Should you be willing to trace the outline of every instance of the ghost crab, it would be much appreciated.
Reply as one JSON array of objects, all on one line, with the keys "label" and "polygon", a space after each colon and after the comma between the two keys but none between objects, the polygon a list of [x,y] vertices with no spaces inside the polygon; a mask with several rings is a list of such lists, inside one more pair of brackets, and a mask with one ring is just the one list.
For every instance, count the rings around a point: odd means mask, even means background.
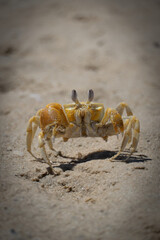
[{"label": "ghost crab", "polygon": [[[125,148],[128,143],[131,143],[130,149],[130,153],[127,160],[136,149],[138,144],[140,128],[140,124],[138,119],[134,116],[130,108],[127,104],[123,102],[118,105],[115,109],[111,108],[107,108],[105,112],[103,104],[99,103],[93,103],[94,93],[91,88],[88,93],[88,100],[85,102],[80,102],[78,99],[76,90],[72,90],[72,99],[74,103],[66,104],[63,106],[57,103],[52,103],[48,104],[45,108],[39,110],[36,115],[30,118],[27,129],[27,149],[30,154],[35,158],[37,157],[32,153],[31,148],[33,138],[38,126],[41,130],[41,131],[38,137],[38,142],[42,152],[43,159],[47,162],[54,173],[54,171],[45,149],[45,142],[47,142],[50,149],[55,151],[52,144],[52,138],[62,137],[65,142],[70,138],[87,137],[101,137],[107,142],[108,137],[122,133],[123,137],[121,145],[119,152],[109,159],[111,161],[115,159]],[[125,108],[127,115],[126,117],[122,117]]]}]

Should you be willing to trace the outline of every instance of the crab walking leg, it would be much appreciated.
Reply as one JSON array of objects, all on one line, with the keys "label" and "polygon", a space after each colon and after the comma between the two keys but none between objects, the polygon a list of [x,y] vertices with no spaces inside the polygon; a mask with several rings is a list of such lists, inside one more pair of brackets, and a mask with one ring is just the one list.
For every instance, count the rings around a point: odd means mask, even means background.
[{"label": "crab walking leg", "polygon": [[31,149],[32,141],[34,137],[36,131],[39,124],[39,117],[37,116],[32,116],[34,117],[30,118],[27,128],[27,136],[26,140],[27,146],[27,150],[33,157],[37,159],[33,153],[32,153]]},{"label": "crab walking leg", "polygon": [[112,123],[116,133],[119,133],[119,131],[122,132],[124,131],[123,121],[120,114],[117,111],[117,110],[109,108],[108,107],[104,115],[104,116],[99,124],[97,124],[97,126],[101,126],[105,125],[108,121],[109,120],[111,120]]},{"label": "crab walking leg", "polygon": [[130,149],[130,153],[127,159],[130,157],[133,152],[135,152],[138,144],[140,131],[140,124],[139,120],[135,117],[134,116],[132,120],[133,122],[134,127],[133,130],[133,136],[131,145]]},{"label": "crab walking leg", "polygon": [[132,124],[130,120],[127,127],[127,128],[123,137],[122,143],[120,149],[118,153],[116,154],[111,158],[108,160],[112,161],[121,154],[121,153],[125,148],[130,138],[131,132],[131,128]]},{"label": "crab walking leg", "polygon": [[58,155],[58,151],[57,150],[53,148],[53,146],[51,138],[52,137],[46,139],[48,147],[53,151],[57,154],[55,155]]},{"label": "crab walking leg", "polygon": [[[131,137],[132,138],[131,151],[129,155],[126,160],[128,160],[128,159],[136,149],[138,144],[140,128],[140,124],[138,119],[134,116],[131,116],[131,118],[126,120],[125,125],[125,132],[120,149],[120,151],[115,155],[111,158],[108,160],[112,160],[111,161],[115,159],[116,157],[120,155],[123,150],[124,150],[126,146],[130,141]],[[133,139],[132,136],[132,129],[133,131]]]},{"label": "crab walking leg", "polygon": [[[130,121],[130,119],[126,119],[124,123],[124,130],[126,130]],[[132,132],[131,130],[130,135],[128,141],[127,145],[128,144],[131,143],[132,137]],[[133,125],[132,126],[133,128]]]},{"label": "crab walking leg", "polygon": [[44,136],[43,132],[41,132],[38,137],[38,140],[39,146],[41,149],[42,156],[45,161],[47,162],[51,169],[54,174],[54,171],[50,161],[47,155],[45,148]]},{"label": "crab walking leg", "polygon": [[122,116],[125,108],[127,115],[128,116],[134,115],[133,114],[129,106],[127,106],[129,105],[124,102],[120,103],[116,108],[117,112]]},{"label": "crab walking leg", "polygon": [[53,147],[53,145],[51,139],[52,138],[47,138],[46,140],[49,147],[52,151],[56,151]]}]

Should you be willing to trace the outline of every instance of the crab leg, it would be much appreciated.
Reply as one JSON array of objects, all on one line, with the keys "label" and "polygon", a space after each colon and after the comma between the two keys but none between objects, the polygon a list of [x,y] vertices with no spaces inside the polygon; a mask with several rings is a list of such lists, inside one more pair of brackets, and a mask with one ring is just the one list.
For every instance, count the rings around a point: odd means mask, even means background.
[{"label": "crab leg", "polygon": [[[52,141],[51,138],[52,137],[46,139],[48,147],[53,151],[55,152],[55,153],[56,158],[59,154],[59,151],[58,151],[54,148],[53,147]],[[63,139],[65,142],[68,141],[68,138],[63,138]]]},{"label": "crab leg", "polygon": [[139,138],[140,128],[140,124],[139,120],[135,117],[133,117],[133,120],[132,120],[134,124],[133,135],[132,143],[131,146],[130,151],[131,151],[130,155],[134,152],[135,152],[136,149],[138,144]]},{"label": "crab leg", "polygon": [[[111,161],[115,159],[116,157],[120,155],[123,150],[124,150],[126,146],[130,141],[132,138],[131,150],[129,155],[127,159],[125,160],[129,160],[128,159],[136,149],[138,144],[140,128],[140,124],[138,119],[134,116],[131,116],[131,118],[126,120],[125,125],[125,132],[120,149],[118,153],[108,160],[112,160]],[[132,136],[132,129],[133,131],[133,139]]]},{"label": "crab leg", "polygon": [[121,116],[117,111],[117,110],[109,108],[108,107],[104,115],[104,116],[99,124],[96,125],[98,126],[102,126],[106,124],[109,119],[112,123],[116,133],[123,132],[124,128],[123,123]]},{"label": "crab leg", "polygon": [[125,148],[130,138],[131,132],[131,121],[128,125],[128,126],[124,135],[120,149],[118,153],[116,154],[111,158],[108,160],[112,161],[121,154],[121,153]]},{"label": "crab leg", "polygon": [[37,159],[33,153],[32,154],[31,147],[32,141],[34,137],[36,131],[39,124],[39,117],[37,116],[32,116],[34,117],[30,118],[27,128],[27,136],[26,140],[27,144],[27,150],[33,157]]},{"label": "crab leg", "polygon": [[51,139],[52,138],[47,138],[46,140],[49,147],[52,151],[56,151],[53,147],[53,145]]},{"label": "crab leg", "polygon": [[133,115],[133,114],[129,106],[127,106],[129,105],[124,102],[120,103],[116,108],[117,112],[122,116],[125,108],[126,110],[127,116],[129,116]]},{"label": "crab leg", "polygon": [[42,156],[43,158],[50,167],[53,173],[54,173],[54,171],[50,161],[47,155],[45,147],[44,136],[43,132],[41,132],[38,137],[38,140],[39,146],[41,149]]}]

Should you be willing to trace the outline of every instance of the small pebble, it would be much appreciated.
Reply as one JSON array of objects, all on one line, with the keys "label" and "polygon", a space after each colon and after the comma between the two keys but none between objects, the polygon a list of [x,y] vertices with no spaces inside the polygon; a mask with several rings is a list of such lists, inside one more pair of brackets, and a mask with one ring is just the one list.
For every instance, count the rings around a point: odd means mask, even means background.
[{"label": "small pebble", "polygon": [[59,175],[63,172],[62,169],[58,168],[54,168],[54,173],[57,175]]},{"label": "small pebble", "polygon": [[111,185],[114,186],[118,183],[115,181],[116,182],[111,182]]},{"label": "small pebble", "polygon": [[16,233],[15,229],[10,229],[10,231],[12,234],[16,234]]},{"label": "small pebble", "polygon": [[37,168],[36,167],[36,172],[41,172],[41,169]]},{"label": "small pebble", "polygon": [[21,157],[25,155],[24,154],[22,151],[16,150],[14,152],[13,150],[13,155],[16,155]]},{"label": "small pebble", "polygon": [[39,178],[35,177],[36,178],[32,178],[31,180],[37,182],[39,182]]},{"label": "small pebble", "polygon": [[94,203],[96,202],[96,200],[92,198],[89,198],[85,200],[85,202],[89,202]]},{"label": "small pebble", "polygon": [[65,173],[64,176],[66,177],[70,176],[70,173]]},{"label": "small pebble", "polygon": [[13,155],[18,155],[16,156],[23,157],[24,155],[24,153],[22,151],[16,150],[14,152],[13,150]]},{"label": "small pebble", "polygon": [[12,148],[11,147],[7,147],[7,151],[12,151]]},{"label": "small pebble", "polygon": [[138,167],[134,167],[133,171],[135,169],[142,170],[146,170],[144,169],[148,170],[146,167],[142,166],[136,166]]},{"label": "small pebble", "polygon": [[81,159],[83,156],[79,151],[78,154],[78,159]]}]

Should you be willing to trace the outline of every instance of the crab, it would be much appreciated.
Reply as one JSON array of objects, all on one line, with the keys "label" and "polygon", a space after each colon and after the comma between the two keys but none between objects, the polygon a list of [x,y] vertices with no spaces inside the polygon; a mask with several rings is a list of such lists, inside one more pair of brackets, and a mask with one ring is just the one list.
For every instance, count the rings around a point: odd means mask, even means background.
[{"label": "crab", "polygon": [[[101,103],[96,103],[92,102],[94,98],[94,93],[91,88],[88,93],[88,100],[85,102],[79,102],[76,90],[72,90],[72,94],[71,97],[74,103],[66,104],[62,107],[59,103],[52,103],[48,104],[45,108],[39,110],[36,115],[30,118],[28,123],[27,130],[27,136],[26,140],[28,153],[29,152],[34,158],[38,158],[32,153],[31,149],[32,141],[35,135],[38,126],[41,130],[38,136],[38,143],[41,150],[43,159],[47,162],[51,169],[52,173],[54,173],[54,170],[50,161],[47,155],[45,147],[46,142],[51,150],[56,151],[53,147],[53,140],[56,138],[62,137],[65,142],[70,138],[89,137],[102,137],[106,142],[109,136],[118,135],[122,133],[123,139],[119,151],[112,157],[108,159],[113,162],[121,153],[125,148],[128,143],[130,143],[130,153],[127,159],[135,152],[138,144],[139,139],[140,127],[140,123],[136,116],[134,116],[129,106],[125,102],[121,102],[115,109],[111,108],[104,109],[104,105]],[[123,116],[124,108],[126,111],[127,116]]]}]

